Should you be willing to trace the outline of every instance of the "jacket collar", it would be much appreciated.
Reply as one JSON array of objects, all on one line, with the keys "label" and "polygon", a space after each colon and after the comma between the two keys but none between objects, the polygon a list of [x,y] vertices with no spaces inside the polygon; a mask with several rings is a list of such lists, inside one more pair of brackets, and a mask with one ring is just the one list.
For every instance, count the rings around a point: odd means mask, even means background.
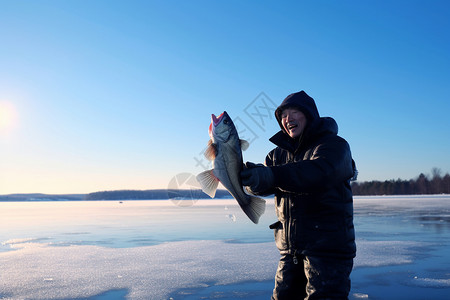
[{"label": "jacket collar", "polygon": [[280,130],[280,131],[270,138],[269,140],[277,146],[290,152],[295,152],[296,148],[296,144],[295,140],[288,136],[284,131]]}]

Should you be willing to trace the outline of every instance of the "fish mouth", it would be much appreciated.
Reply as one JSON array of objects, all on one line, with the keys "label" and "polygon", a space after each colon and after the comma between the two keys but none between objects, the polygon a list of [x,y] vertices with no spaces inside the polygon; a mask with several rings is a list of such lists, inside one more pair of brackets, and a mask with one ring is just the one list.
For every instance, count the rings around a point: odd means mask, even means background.
[{"label": "fish mouth", "polygon": [[225,114],[225,112],[224,112],[217,117],[213,114],[211,116],[212,121],[214,126],[217,126],[223,118]]},{"label": "fish mouth", "polygon": [[215,132],[215,129],[217,126],[222,120],[226,114],[225,110],[224,112],[217,117],[213,114],[211,116],[211,120],[212,120],[209,126],[209,130],[208,131],[211,138],[213,138],[213,132]]}]

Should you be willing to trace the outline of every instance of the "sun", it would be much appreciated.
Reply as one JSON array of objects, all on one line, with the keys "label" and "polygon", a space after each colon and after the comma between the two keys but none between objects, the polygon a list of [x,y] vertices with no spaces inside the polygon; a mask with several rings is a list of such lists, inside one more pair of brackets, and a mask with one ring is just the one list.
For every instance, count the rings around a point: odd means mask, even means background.
[{"label": "sun", "polygon": [[9,132],[16,125],[17,117],[16,111],[13,105],[9,102],[4,101],[0,101],[0,134],[5,134]]}]

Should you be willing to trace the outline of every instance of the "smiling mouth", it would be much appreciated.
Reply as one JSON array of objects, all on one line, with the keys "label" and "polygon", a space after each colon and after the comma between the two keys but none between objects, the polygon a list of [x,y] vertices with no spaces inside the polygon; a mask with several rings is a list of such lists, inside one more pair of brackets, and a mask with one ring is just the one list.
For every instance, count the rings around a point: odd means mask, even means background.
[{"label": "smiling mouth", "polygon": [[291,131],[292,130],[298,127],[298,124],[294,123],[291,123],[287,124],[287,129]]}]

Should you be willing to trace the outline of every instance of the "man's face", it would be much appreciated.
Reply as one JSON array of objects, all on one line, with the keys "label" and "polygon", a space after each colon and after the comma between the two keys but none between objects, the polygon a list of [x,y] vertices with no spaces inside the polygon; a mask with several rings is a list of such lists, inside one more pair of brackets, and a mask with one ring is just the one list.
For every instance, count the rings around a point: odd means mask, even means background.
[{"label": "man's face", "polygon": [[300,136],[304,130],[307,124],[307,119],[303,112],[302,112],[296,108],[287,108],[282,111],[281,116],[281,122],[283,127],[290,137],[295,138]]}]

